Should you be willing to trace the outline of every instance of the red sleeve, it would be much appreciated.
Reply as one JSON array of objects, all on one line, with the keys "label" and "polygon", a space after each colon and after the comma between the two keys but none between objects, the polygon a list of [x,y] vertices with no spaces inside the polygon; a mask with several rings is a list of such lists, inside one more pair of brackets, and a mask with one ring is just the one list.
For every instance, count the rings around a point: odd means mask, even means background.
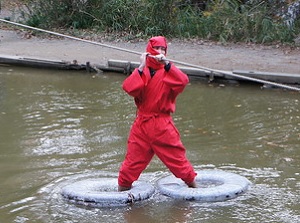
[{"label": "red sleeve", "polygon": [[143,80],[142,80],[141,76],[138,71],[138,69],[135,69],[130,76],[127,77],[124,81],[122,86],[124,91],[128,93],[130,96],[137,97],[139,96],[141,92],[144,88],[145,85]]},{"label": "red sleeve", "polygon": [[183,91],[185,87],[189,82],[188,76],[175,66],[172,63],[169,71],[166,71],[166,75],[163,80],[174,92],[178,94],[182,92]]}]

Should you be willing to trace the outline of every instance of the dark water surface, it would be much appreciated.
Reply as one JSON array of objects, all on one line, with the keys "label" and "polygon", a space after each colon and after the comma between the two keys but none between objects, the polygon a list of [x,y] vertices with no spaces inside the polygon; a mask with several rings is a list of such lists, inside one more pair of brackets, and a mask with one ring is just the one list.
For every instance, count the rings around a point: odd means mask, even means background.
[{"label": "dark water surface", "polygon": [[[88,222],[141,222],[145,223],[164,222],[177,223],[188,222],[300,222],[300,144],[300,93],[281,90],[261,90],[256,86],[233,86],[219,87],[193,81],[178,99],[177,110],[173,116],[187,150],[187,155],[197,170],[208,169],[217,169],[240,174],[248,178],[253,184],[250,190],[242,196],[225,202],[209,203],[186,202],[173,200],[157,193],[148,200],[131,206],[118,208],[91,208],[73,205],[61,198],[60,191],[62,186],[80,179],[107,176],[116,178],[120,164],[124,157],[127,135],[135,114],[135,109],[132,99],[122,91],[121,86],[124,76],[111,73],[94,77],[85,73],[18,68],[0,67],[0,222]],[[140,178],[154,184],[157,180],[170,174],[156,157]]]}]

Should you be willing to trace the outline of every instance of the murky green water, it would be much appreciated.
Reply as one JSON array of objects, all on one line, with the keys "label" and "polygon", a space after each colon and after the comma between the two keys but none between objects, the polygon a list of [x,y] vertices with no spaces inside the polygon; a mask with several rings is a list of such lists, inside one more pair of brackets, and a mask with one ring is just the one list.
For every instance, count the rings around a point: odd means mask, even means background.
[{"label": "murky green water", "polygon": [[[177,223],[188,222],[300,222],[299,196],[300,192],[300,93],[277,90],[261,90],[256,86],[235,86],[219,87],[193,81],[178,99],[177,110],[173,117],[181,133],[183,141],[187,148],[187,154],[196,169],[218,169],[239,174],[248,178],[253,184],[250,190],[244,195],[232,200],[214,203],[180,202],[156,193],[151,199],[131,207],[113,208],[87,208],[71,204],[63,200],[59,192],[62,186],[77,179],[99,176],[117,177],[118,168],[123,159],[129,128],[134,118],[135,108],[132,100],[120,89],[124,76],[117,74],[109,74],[93,77],[89,74],[60,71],[48,71],[33,69],[0,67],[0,222],[118,222],[141,222],[145,223],[164,222]],[[157,180],[169,174],[161,162],[155,158],[141,177],[154,185]]]}]

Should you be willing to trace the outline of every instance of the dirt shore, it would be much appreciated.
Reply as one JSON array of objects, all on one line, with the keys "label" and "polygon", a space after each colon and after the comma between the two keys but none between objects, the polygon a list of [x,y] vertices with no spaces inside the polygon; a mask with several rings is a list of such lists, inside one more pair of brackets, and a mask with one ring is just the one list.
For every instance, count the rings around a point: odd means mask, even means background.
[{"label": "dirt shore", "polygon": [[[218,43],[192,39],[194,40],[169,40],[168,57],[172,59],[197,65],[213,69],[232,70],[258,71],[283,73],[300,74],[300,47],[285,47],[277,45],[267,46],[251,44],[232,44],[222,45]],[[5,55],[25,57],[30,57],[55,60],[76,61],[81,64],[88,62],[92,64],[106,64],[108,59],[125,60],[139,62],[139,55],[123,52],[106,47],[98,46],[74,40],[53,38],[46,37],[42,38],[33,36],[30,30],[25,30],[15,26],[9,26],[0,21],[0,54]],[[140,52],[145,51],[146,41],[142,40],[134,42],[126,42],[121,40],[109,41],[101,40],[101,43],[122,48]],[[10,13],[2,9],[0,18],[6,17]]]}]

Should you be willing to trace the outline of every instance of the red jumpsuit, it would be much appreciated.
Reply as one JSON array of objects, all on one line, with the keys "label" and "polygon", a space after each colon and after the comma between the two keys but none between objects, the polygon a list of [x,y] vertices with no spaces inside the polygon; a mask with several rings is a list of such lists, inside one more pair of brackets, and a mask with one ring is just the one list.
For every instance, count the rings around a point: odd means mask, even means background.
[{"label": "red jumpsuit", "polygon": [[[138,179],[141,173],[147,166],[155,153],[159,158],[169,169],[176,177],[180,178],[188,184],[194,181],[196,174],[192,166],[186,157],[185,149],[180,139],[179,133],[173,122],[171,115],[175,110],[175,100],[179,93],[181,93],[189,81],[187,76],[171,63],[168,70],[163,66],[159,66],[159,68],[151,79],[148,65],[152,63],[147,60],[147,65],[144,69],[142,75],[136,68],[133,72],[123,83],[123,88],[130,96],[134,97],[137,108],[137,116],[131,128],[129,136],[126,157],[120,168],[118,180],[119,185],[123,187],[131,187],[133,182]],[[156,40],[156,44],[160,46],[166,46],[164,38]],[[146,50],[149,52],[149,47],[150,42]]]}]

